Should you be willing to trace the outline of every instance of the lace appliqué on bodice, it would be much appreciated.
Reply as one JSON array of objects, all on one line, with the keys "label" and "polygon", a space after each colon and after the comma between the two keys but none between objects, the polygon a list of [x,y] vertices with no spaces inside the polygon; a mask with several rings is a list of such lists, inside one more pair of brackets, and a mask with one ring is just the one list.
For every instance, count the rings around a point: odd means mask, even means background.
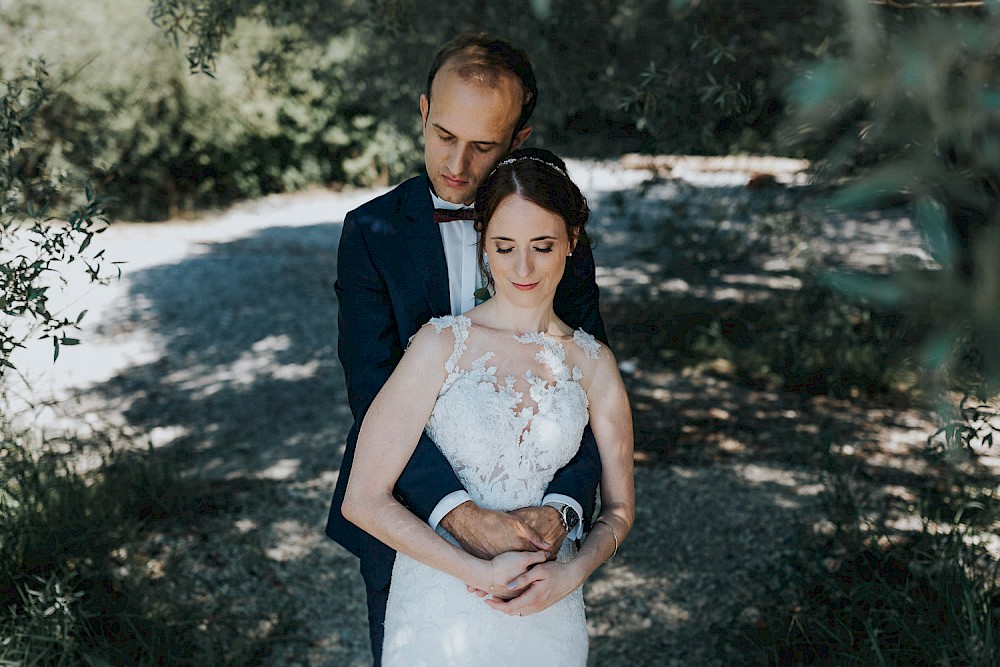
[{"label": "lace appliqu\u00e9 on bodice", "polygon": [[[464,369],[458,364],[465,352],[471,321],[463,315],[430,320],[438,333],[448,327],[452,328],[455,340],[454,350],[445,365],[447,375],[426,428],[427,432],[446,456],[473,500],[481,506],[505,511],[539,503],[546,487],[556,471],[568,463],[578,449],[588,418],[588,398],[582,385],[580,368],[567,368],[565,348],[558,341],[542,333],[531,333],[515,338],[520,343],[540,347],[535,359],[549,370],[554,380],[546,381],[528,369],[523,373],[532,403],[538,408],[523,405],[523,393],[514,389],[516,378],[509,375],[499,382],[496,366],[488,366],[494,354],[488,351]],[[577,330],[573,341],[591,357],[596,357],[599,344],[588,334]]]}]

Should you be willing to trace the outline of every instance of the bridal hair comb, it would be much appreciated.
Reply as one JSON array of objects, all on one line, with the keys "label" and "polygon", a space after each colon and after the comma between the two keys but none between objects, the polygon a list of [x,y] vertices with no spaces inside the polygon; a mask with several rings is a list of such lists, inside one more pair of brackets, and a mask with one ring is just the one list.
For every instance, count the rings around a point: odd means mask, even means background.
[{"label": "bridal hair comb", "polygon": [[519,156],[508,158],[498,163],[493,171],[495,171],[502,166],[508,165],[523,160],[531,160],[546,165],[559,173],[564,177],[569,178],[565,170],[554,164],[543,159],[531,156]]}]

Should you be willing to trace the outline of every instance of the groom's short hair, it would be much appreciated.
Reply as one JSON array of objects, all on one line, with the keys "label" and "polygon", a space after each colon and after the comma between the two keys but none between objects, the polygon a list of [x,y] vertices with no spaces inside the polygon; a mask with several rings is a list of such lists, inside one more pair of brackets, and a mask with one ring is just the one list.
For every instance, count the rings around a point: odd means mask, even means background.
[{"label": "groom's short hair", "polygon": [[538,90],[534,70],[528,57],[523,51],[495,35],[487,32],[462,34],[446,43],[436,54],[428,73],[426,94],[430,101],[432,83],[437,73],[445,63],[456,59],[456,71],[462,78],[478,80],[488,85],[495,85],[503,74],[512,74],[521,84],[523,97],[520,116],[514,130],[514,135],[526,126],[537,103]]}]

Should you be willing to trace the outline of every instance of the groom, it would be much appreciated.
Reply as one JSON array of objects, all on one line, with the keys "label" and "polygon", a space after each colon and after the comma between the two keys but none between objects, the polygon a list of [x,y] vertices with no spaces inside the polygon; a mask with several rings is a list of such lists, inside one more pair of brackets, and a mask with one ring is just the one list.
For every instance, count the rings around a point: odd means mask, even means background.
[{"label": "groom", "polygon": [[[522,145],[533,129],[527,124],[538,97],[533,68],[524,53],[493,35],[481,33],[460,36],[441,48],[430,68],[426,93],[420,97],[426,171],[346,215],[338,252],[339,355],[345,374],[350,405],[355,421],[348,438],[325,532],[359,558],[367,592],[371,642],[376,665],[380,664],[385,610],[395,552],[343,518],[341,508],[360,428],[367,409],[399,361],[410,337],[432,317],[461,313],[477,304],[473,293],[480,287],[470,207],[480,184],[503,156]],[[578,538],[593,509],[600,472],[600,456],[589,428],[577,456],[551,481],[542,505],[505,513],[483,509],[473,503],[444,456],[425,433],[395,487],[399,499],[434,528],[450,532],[468,552],[487,559],[505,551],[547,549],[555,552],[565,537]],[[592,253],[583,246],[569,261],[555,298],[555,311],[567,324],[606,339],[600,314]]]}]

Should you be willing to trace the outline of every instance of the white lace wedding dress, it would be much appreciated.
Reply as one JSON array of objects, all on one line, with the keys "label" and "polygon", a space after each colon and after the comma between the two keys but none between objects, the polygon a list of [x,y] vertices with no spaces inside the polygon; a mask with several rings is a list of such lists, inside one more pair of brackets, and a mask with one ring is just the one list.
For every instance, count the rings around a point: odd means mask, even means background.
[{"label": "white lace wedding dress", "polygon": [[[504,338],[473,328],[474,340],[470,342],[470,321],[465,315],[431,320],[439,334],[450,326],[455,338],[454,352],[446,363],[446,377],[426,429],[450,462],[474,501],[482,507],[504,511],[540,504],[552,475],[576,454],[588,416],[588,401],[579,368],[568,369],[565,347],[555,338],[539,333]],[[398,553],[395,563],[386,614],[383,666],[504,665],[585,666],[588,648],[582,589],[537,614],[523,617],[509,616],[488,606],[459,580]],[[572,340],[587,358],[596,358],[599,345],[591,335],[578,330]],[[525,356],[503,351],[513,337],[514,347],[531,346],[537,349],[532,367],[523,368]],[[497,381],[497,365],[487,366],[495,357],[492,347],[499,353],[498,365],[513,364],[503,382]],[[568,539],[557,557],[564,561],[572,557],[574,550]],[[463,368],[460,363],[470,346],[472,362]],[[520,388],[528,389],[530,400],[526,400]]]}]

